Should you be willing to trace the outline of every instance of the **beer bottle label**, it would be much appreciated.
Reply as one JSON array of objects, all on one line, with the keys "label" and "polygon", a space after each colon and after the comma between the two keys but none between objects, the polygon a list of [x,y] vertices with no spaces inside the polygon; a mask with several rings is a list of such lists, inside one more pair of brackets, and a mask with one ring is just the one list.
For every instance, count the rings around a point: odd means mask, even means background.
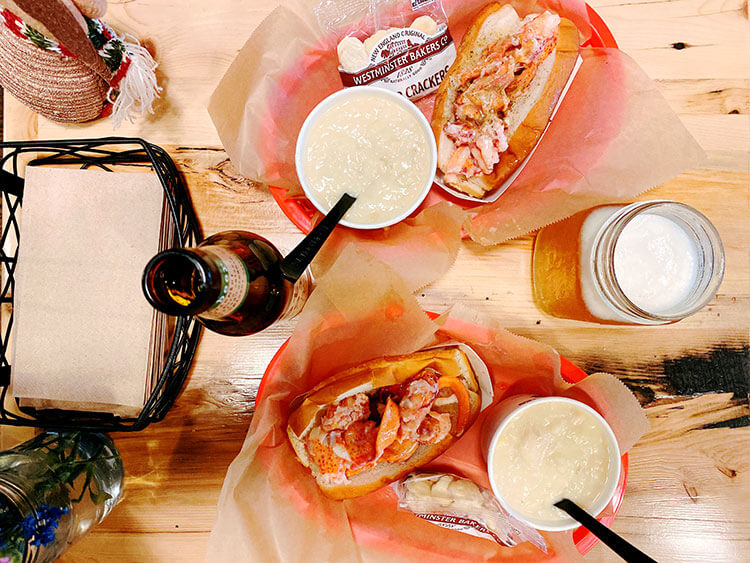
[{"label": "beer bottle label", "polygon": [[200,318],[211,320],[220,320],[236,312],[243,304],[248,294],[250,283],[249,274],[245,263],[236,253],[217,246],[201,248],[214,257],[218,269],[221,274],[221,289],[220,294],[215,303],[209,310],[200,314]]},{"label": "beer bottle label", "polygon": [[[278,320],[280,321],[292,319],[298,315],[302,310],[313,288],[312,277],[309,266],[291,288],[291,294],[287,301],[284,309]],[[283,256],[286,256],[292,251],[287,245],[276,245]]]},{"label": "beer bottle label", "polygon": [[279,320],[287,320],[292,318],[299,314],[303,308],[310,294],[312,284],[309,269],[306,269],[301,276],[292,287],[292,293],[288,300],[284,310]]}]

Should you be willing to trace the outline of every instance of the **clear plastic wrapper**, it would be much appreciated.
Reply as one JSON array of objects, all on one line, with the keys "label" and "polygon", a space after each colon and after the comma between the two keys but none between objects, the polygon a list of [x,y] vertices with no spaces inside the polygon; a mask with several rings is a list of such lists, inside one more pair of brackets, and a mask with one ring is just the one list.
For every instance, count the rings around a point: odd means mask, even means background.
[{"label": "clear plastic wrapper", "polygon": [[337,39],[336,52],[339,64],[338,69],[344,86],[374,85],[397,92],[415,100],[435,91],[456,57],[456,49],[448,29],[448,19],[441,0],[325,0],[313,8],[322,29]]},{"label": "clear plastic wrapper", "polygon": [[520,522],[505,512],[493,495],[491,491],[481,488],[469,479],[446,473],[425,473],[415,472],[393,485],[399,500],[399,508],[444,528],[491,540],[503,546],[512,547],[526,540],[547,554],[546,542],[538,531]]}]

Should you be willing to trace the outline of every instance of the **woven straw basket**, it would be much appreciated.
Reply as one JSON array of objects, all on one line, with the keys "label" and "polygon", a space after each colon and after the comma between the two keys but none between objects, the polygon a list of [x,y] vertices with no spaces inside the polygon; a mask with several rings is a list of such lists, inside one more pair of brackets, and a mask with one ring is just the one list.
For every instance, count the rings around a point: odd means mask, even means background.
[{"label": "woven straw basket", "polygon": [[55,52],[41,49],[17,36],[5,26],[0,25],[0,84],[10,93],[36,112],[51,120],[63,122],[83,122],[95,119],[101,115],[106,99],[109,87],[105,81],[78,59],[67,57]]}]

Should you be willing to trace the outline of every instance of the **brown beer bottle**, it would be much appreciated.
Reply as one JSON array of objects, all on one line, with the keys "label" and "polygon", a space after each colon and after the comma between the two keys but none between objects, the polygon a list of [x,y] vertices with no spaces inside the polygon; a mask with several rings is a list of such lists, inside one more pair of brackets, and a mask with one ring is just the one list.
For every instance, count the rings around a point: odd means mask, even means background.
[{"label": "brown beer bottle", "polygon": [[235,230],[216,233],[194,248],[177,248],[164,251],[156,255],[145,268],[142,283],[145,296],[156,309],[170,315],[180,316],[193,315],[208,329],[225,335],[242,336],[260,332],[278,320],[294,317],[305,303],[310,289],[310,277],[307,271],[294,284],[283,276],[280,267],[282,255],[274,245],[264,238],[249,232]]}]

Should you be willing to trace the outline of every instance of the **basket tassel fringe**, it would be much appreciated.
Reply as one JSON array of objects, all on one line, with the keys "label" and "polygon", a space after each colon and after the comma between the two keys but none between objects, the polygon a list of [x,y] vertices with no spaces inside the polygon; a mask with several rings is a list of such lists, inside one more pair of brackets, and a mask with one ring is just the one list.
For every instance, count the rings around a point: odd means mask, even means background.
[{"label": "basket tassel fringe", "polygon": [[125,74],[115,88],[109,88],[108,99],[112,105],[112,112],[113,128],[117,130],[124,120],[131,122],[137,117],[153,113],[153,103],[160,95],[162,88],[158,86],[155,71],[158,65],[146,48],[141,45],[134,37],[127,35],[122,39],[129,61],[129,65]]}]

